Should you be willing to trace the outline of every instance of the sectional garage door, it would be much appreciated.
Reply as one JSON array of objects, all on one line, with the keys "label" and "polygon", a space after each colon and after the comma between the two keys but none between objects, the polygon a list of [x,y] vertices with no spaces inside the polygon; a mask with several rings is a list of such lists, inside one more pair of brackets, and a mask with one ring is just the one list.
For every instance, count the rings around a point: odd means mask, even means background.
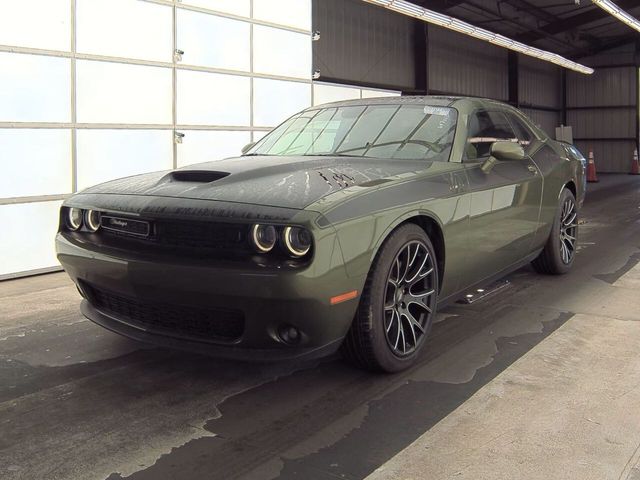
[{"label": "sectional garage door", "polygon": [[234,155],[247,143],[258,138],[288,115],[311,104],[311,0],[185,0],[179,1],[105,0],[0,0],[0,179],[0,279],[57,267],[52,244],[57,222],[57,209],[66,195],[104,180]]}]

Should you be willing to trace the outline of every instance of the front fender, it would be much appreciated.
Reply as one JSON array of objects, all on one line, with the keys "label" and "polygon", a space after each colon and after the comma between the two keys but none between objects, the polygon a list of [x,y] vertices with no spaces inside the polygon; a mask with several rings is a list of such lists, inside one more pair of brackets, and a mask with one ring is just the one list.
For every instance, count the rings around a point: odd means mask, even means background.
[{"label": "front fender", "polygon": [[348,275],[366,278],[380,248],[389,235],[400,225],[407,221],[420,218],[432,220],[440,228],[444,242],[446,265],[442,276],[441,295],[446,295],[456,290],[460,273],[464,267],[466,251],[464,240],[468,224],[469,196],[460,196],[429,200],[417,205],[404,205],[391,210],[354,218],[335,225],[337,240],[343,255],[345,267]]}]

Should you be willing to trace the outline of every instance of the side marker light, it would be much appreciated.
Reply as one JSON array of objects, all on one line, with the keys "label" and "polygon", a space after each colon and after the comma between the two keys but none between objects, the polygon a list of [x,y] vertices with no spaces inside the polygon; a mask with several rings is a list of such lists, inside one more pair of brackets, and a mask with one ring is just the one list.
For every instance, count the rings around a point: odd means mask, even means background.
[{"label": "side marker light", "polygon": [[335,305],[355,298],[359,295],[357,290],[353,290],[353,291],[348,292],[332,297],[331,296],[330,303],[331,305]]}]

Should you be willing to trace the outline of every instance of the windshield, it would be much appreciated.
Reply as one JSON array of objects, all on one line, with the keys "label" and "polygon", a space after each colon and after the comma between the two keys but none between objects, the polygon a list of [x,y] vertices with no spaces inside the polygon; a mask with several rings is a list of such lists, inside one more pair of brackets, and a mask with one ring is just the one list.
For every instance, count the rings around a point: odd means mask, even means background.
[{"label": "windshield", "polygon": [[417,105],[394,105],[363,105],[325,108],[308,110],[294,116],[275,129],[258,142],[247,154],[252,155],[276,155],[293,156],[308,155],[351,156],[375,158],[448,160],[454,137],[457,118],[457,112],[454,108]]}]

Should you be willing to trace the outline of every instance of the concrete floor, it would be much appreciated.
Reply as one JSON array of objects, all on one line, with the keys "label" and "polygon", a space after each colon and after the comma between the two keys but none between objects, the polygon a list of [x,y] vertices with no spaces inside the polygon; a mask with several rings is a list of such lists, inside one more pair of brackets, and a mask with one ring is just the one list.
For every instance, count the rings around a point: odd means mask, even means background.
[{"label": "concrete floor", "polygon": [[602,175],[600,184],[590,185],[580,233],[580,249],[573,272],[563,277],[538,276],[528,267],[509,276],[510,286],[492,298],[469,305],[455,304],[441,312],[418,365],[401,375],[373,375],[351,368],[336,357],[308,363],[265,365],[235,363],[150,347],[117,336],[83,319],[78,311],[79,296],[64,274],[52,274],[0,283],[0,479],[296,479],[382,479],[441,478],[640,479],[640,354],[640,176]]}]

